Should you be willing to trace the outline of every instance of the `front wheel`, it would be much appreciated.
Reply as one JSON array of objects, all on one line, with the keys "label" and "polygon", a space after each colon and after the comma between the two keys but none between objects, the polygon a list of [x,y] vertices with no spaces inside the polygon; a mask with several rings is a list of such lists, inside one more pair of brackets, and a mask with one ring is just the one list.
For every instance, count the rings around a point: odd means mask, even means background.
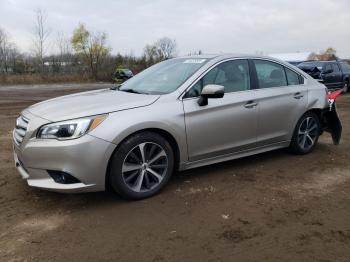
[{"label": "front wheel", "polygon": [[110,175],[109,173],[111,187],[124,198],[136,200],[149,197],[157,193],[165,186],[172,174],[174,166],[174,154],[170,144],[161,136],[155,133],[149,132],[143,132],[132,136],[123,142],[112,156],[110,164]]},{"label": "front wheel", "polygon": [[308,112],[301,117],[297,124],[295,128],[290,146],[290,148],[294,153],[299,154],[306,154],[312,152],[315,147],[318,141],[320,133],[320,124],[318,116],[312,112]]}]

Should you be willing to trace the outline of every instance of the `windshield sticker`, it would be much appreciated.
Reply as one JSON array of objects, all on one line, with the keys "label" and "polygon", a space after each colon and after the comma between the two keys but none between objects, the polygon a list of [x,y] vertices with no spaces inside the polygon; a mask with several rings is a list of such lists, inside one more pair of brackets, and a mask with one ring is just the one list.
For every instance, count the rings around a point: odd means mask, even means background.
[{"label": "windshield sticker", "polygon": [[184,63],[199,64],[203,63],[207,60],[205,59],[188,59],[183,62]]}]

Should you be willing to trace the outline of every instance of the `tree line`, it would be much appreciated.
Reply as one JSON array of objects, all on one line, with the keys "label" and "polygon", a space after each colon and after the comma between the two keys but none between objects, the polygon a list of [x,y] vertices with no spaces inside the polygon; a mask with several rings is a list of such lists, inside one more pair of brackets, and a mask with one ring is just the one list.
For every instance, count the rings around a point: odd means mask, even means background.
[{"label": "tree line", "polygon": [[163,37],[151,44],[145,45],[142,56],[116,54],[116,55],[111,54],[112,48],[107,45],[107,34],[104,32],[96,32],[89,30],[85,24],[80,24],[73,30],[72,35],[68,37],[61,32],[56,33],[55,46],[56,51],[55,54],[49,54],[48,50],[50,45],[49,38],[53,33],[47,24],[47,14],[41,9],[35,10],[35,18],[34,29],[32,33],[33,37],[32,49],[30,53],[26,53],[20,52],[16,45],[5,30],[0,27],[0,82],[6,83],[6,80],[20,78],[21,76],[41,78],[50,81],[50,79],[58,80],[62,75],[62,81],[66,81],[71,76],[73,81],[86,80],[95,80],[110,81],[116,68],[128,68],[137,73],[150,66],[156,63],[177,56],[177,45],[176,40],[168,37]]},{"label": "tree line", "polygon": [[[53,32],[48,26],[48,18],[46,12],[41,9],[36,9],[35,14],[32,35],[32,47],[30,53],[20,52],[16,45],[6,31],[0,27],[0,84],[17,83],[58,82],[101,80],[102,81],[111,81],[114,72],[116,68],[127,68],[137,73],[150,66],[156,63],[177,56],[177,41],[168,37],[163,37],[151,44],[146,44],[144,48],[141,56],[116,54],[112,54],[112,48],[107,45],[107,34],[104,32],[96,32],[89,30],[85,24],[78,24],[69,37],[61,32]],[[336,50],[331,47],[326,50],[318,53],[313,53],[309,56],[308,60],[330,60],[337,59]],[[54,45],[56,51],[54,54],[49,52],[50,42],[50,38],[55,38]],[[189,53],[189,55],[202,54],[201,50]]]},{"label": "tree line", "polygon": [[318,52],[320,53],[314,53],[316,52],[311,53],[308,58],[310,60],[315,60],[324,61],[337,60],[338,58],[336,54],[336,50],[334,48],[330,47],[323,51]]}]

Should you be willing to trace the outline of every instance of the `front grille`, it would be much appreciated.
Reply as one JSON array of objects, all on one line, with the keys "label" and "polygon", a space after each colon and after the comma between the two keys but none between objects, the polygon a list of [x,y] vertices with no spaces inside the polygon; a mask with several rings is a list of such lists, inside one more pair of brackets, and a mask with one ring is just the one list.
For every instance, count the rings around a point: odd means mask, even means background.
[{"label": "front grille", "polygon": [[13,137],[16,144],[19,145],[21,144],[25,136],[27,129],[29,120],[22,116],[19,116],[16,121],[16,126],[13,133]]}]

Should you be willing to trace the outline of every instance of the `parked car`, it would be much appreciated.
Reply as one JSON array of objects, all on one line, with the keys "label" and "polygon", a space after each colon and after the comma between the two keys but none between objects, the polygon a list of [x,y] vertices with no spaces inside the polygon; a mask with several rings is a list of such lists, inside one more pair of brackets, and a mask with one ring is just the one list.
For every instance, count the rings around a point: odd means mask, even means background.
[{"label": "parked car", "polygon": [[297,66],[304,61],[285,61],[287,62],[293,65],[293,66]]},{"label": "parked car", "polygon": [[114,73],[113,76],[113,81],[117,83],[121,83],[129,79],[134,76],[133,72],[129,69],[123,68],[117,68]]},{"label": "parked car", "polygon": [[169,180],[174,170],[183,170],[234,159],[281,148],[288,147],[296,154],[308,154],[315,148],[320,134],[324,131],[331,132],[335,144],[340,143],[341,125],[333,104],[328,106],[326,87],[307,74],[288,63],[267,57],[224,55],[188,57],[166,60],[147,69],[115,88],[80,93],[61,97],[36,104],[24,110],[18,118],[13,134],[15,161],[18,171],[30,186],[60,192],[76,192],[99,191],[110,187],[125,198],[140,199],[152,196],[161,190]]},{"label": "parked car", "polygon": [[304,62],[296,65],[305,72],[309,74],[314,78],[322,82],[330,89],[335,89],[342,88],[346,92],[348,92],[349,86],[350,73],[350,69],[349,65],[345,62],[339,61],[310,61]]}]

